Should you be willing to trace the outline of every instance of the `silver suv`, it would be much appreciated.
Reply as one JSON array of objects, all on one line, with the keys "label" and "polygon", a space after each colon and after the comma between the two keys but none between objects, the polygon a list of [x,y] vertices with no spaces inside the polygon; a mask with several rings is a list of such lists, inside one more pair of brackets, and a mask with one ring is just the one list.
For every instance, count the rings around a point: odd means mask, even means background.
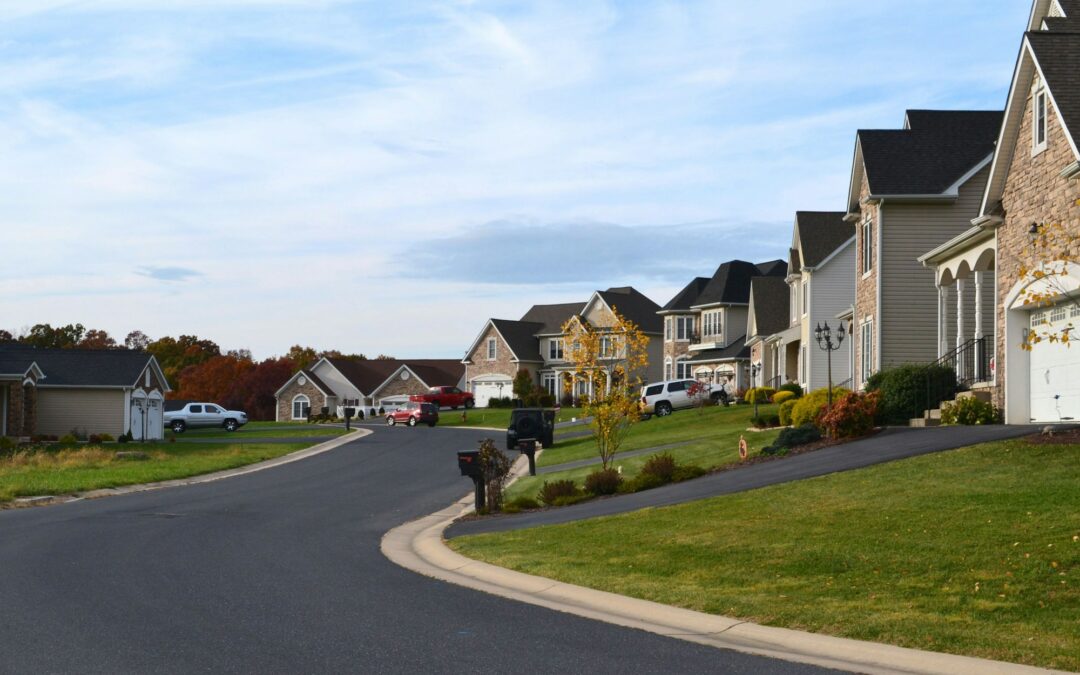
[{"label": "silver suv", "polygon": [[669,415],[675,410],[694,406],[694,401],[688,393],[694,385],[705,386],[704,395],[711,398],[710,393],[710,385],[701,383],[692,379],[681,379],[660,382],[649,384],[643,387],[641,396],[642,412],[654,414],[661,417]]},{"label": "silver suv", "polygon": [[214,404],[200,402],[187,404],[178,410],[164,412],[164,425],[172,429],[173,433],[181,433],[188,428],[211,427],[219,427],[231,432],[246,424],[248,420],[246,413],[242,411],[226,410]]}]

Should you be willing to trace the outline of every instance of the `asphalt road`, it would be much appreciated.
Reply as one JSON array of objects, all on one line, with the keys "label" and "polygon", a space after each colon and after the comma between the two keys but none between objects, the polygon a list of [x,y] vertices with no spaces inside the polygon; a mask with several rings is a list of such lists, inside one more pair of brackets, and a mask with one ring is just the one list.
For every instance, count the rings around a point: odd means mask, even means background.
[{"label": "asphalt road", "polygon": [[207,484],[0,513],[0,673],[155,673],[228,672],[251,673],[344,672],[387,673],[619,672],[817,673],[820,669],[704,647],[519,603],[428,579],[393,565],[379,553],[379,538],[392,527],[444,507],[467,492],[470,484],[458,475],[454,454],[488,433],[449,429],[386,429],[326,454],[257,473]]}]

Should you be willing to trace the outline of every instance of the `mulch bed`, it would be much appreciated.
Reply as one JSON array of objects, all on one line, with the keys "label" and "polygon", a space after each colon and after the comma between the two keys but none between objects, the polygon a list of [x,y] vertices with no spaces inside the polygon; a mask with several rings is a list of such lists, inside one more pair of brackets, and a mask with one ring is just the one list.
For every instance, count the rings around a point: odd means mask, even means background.
[{"label": "mulch bed", "polygon": [[1023,438],[1024,441],[1037,445],[1065,445],[1080,444],[1080,428],[1075,428],[1066,430],[1054,431],[1049,434],[1037,433]]}]

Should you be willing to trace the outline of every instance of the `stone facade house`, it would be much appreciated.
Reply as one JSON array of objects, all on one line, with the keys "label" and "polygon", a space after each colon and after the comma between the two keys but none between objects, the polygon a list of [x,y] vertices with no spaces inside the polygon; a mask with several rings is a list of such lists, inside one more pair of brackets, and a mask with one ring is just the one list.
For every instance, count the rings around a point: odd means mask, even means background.
[{"label": "stone facade house", "polygon": [[451,359],[393,359],[359,360],[324,357],[311,366],[297,372],[284,383],[275,394],[277,403],[275,420],[280,421],[305,421],[309,414],[320,414],[324,411],[339,417],[343,416],[345,406],[356,408],[368,418],[383,410],[392,409],[406,402],[411,395],[421,394],[436,386],[463,386],[464,369],[458,361]]},{"label": "stone facade house", "polygon": [[164,437],[163,415],[165,395],[171,390],[155,358],[147,353],[135,350],[38,349],[12,343],[0,345],[0,370],[23,371],[15,382],[8,373],[0,373],[0,396],[4,396],[2,434],[15,436],[50,435],[61,436],[72,432],[82,435],[107,433],[115,437],[130,432],[136,440],[158,440]]},{"label": "stone facade house", "polygon": [[660,306],[632,287],[616,287],[596,292],[584,303],[534,305],[519,320],[489,319],[467,351],[462,363],[466,366],[467,388],[474,394],[477,406],[486,406],[491,398],[513,397],[513,381],[519,371],[528,371],[533,382],[555,396],[587,396],[593,394],[593,382],[588,378],[575,377],[571,363],[566,360],[564,325],[574,317],[601,331],[612,324],[614,310],[636,324],[648,338],[649,364],[642,378],[648,381],[659,379],[662,354],[661,332],[662,324],[656,313]]},{"label": "stone facade house", "polygon": [[[1023,39],[979,212],[957,236],[921,256],[920,260],[935,271],[939,289],[971,283],[992,305],[976,315],[973,322],[957,321],[957,368],[961,377],[1004,410],[1006,423],[1075,421],[1080,418],[1080,352],[1066,345],[1047,341],[1029,343],[1028,330],[1058,332],[1080,325],[1080,307],[1077,303],[1079,268],[1051,283],[1020,275],[1021,267],[1059,269],[1067,266],[1064,261],[1034,247],[1032,240],[1045,225],[1061,225],[1074,236],[1080,234],[1080,37],[1080,2],[1061,0],[1035,0]],[[1025,304],[1024,291],[1032,288],[1056,296],[1048,306]],[[1070,251],[1074,260],[1080,251]]]},{"label": "stone facade house", "polygon": [[[845,219],[854,226],[856,240],[852,346],[855,350],[854,388],[864,388],[869,376],[883,368],[910,363],[930,363],[943,356],[951,345],[964,338],[954,331],[958,311],[962,325],[972,325],[979,286],[993,281],[983,277],[975,287],[957,284],[954,302],[942,288],[935,288],[933,276],[917,259],[931,247],[948,241],[971,227],[970,221],[978,215],[1003,114],[996,111],[956,111],[908,110],[901,130],[859,130],[857,136]],[[992,301],[985,292],[978,299],[989,310]]]}]

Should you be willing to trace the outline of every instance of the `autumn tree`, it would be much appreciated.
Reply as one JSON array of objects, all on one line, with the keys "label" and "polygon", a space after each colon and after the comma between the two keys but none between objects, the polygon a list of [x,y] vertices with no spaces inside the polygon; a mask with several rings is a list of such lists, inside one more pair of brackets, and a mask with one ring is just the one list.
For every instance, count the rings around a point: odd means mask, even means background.
[{"label": "autumn tree", "polygon": [[76,346],[81,349],[113,349],[117,348],[117,343],[106,331],[95,329],[89,329]]},{"label": "autumn tree", "polygon": [[[1032,234],[1032,258],[1029,264],[1021,265],[1019,272],[1021,280],[1027,282],[1019,297],[1023,304],[1036,306],[1069,305],[1080,309],[1080,297],[1076,281],[1073,277],[1080,266],[1080,233],[1075,225],[1071,226],[1060,223],[1049,223],[1034,226]],[[1030,350],[1033,345],[1045,341],[1069,344],[1072,340],[1071,333],[1076,327],[1072,320],[1042,321],[1042,323],[1029,328],[1023,347]],[[1080,206],[1079,199],[1074,206]]]},{"label": "autumn tree", "polygon": [[128,333],[124,340],[124,346],[130,350],[145,350],[150,343],[150,339],[146,334],[139,330],[135,330]]},{"label": "autumn tree", "polygon": [[584,403],[584,414],[591,419],[594,439],[604,470],[609,468],[629,430],[640,418],[638,395],[648,363],[648,338],[632,321],[621,315],[614,306],[610,313],[598,322],[605,325],[588,324],[575,315],[562,326],[566,344],[565,355],[574,368],[575,377],[593,382],[593,393]]},{"label": "autumn tree", "polygon": [[200,339],[196,336],[182,335],[178,338],[163,337],[148,344],[146,350],[156,358],[164,373],[167,380],[172,383],[177,383],[183,370],[191,366],[199,364],[221,354],[220,349],[216,343],[207,339]]},{"label": "autumn tree", "polygon": [[517,372],[514,378],[512,386],[512,391],[516,399],[523,400],[531,394],[535,387],[534,381],[528,370],[522,369]]}]

